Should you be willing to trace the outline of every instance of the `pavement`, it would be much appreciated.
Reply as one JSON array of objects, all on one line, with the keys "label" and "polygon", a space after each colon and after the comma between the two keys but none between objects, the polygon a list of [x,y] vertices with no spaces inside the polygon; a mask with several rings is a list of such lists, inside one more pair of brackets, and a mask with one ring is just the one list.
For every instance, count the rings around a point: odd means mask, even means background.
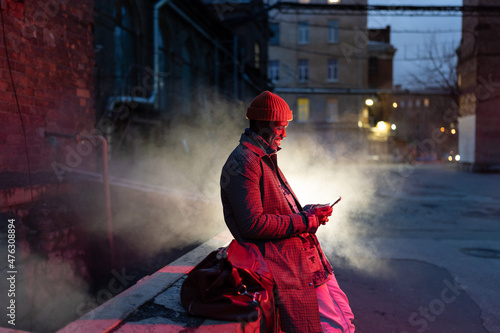
[{"label": "pavement", "polygon": [[[370,167],[368,172],[378,174],[377,181],[370,183],[371,187],[363,185],[362,191],[368,191],[372,200],[360,209],[338,211],[345,222],[340,222],[318,236],[334,267],[338,282],[349,298],[355,317],[356,333],[411,333],[415,332],[448,333],[500,333],[500,174],[476,174],[461,172],[455,167],[444,165],[411,166],[411,172],[398,166]],[[150,276],[145,277],[132,287],[58,331],[62,333],[83,332],[232,332],[237,329],[238,323],[214,321],[190,316],[180,304],[179,291],[185,274],[211,251],[228,243],[231,239],[229,232],[223,232]],[[343,197],[344,207],[351,207],[349,200]],[[361,192],[357,186],[353,191]]]}]

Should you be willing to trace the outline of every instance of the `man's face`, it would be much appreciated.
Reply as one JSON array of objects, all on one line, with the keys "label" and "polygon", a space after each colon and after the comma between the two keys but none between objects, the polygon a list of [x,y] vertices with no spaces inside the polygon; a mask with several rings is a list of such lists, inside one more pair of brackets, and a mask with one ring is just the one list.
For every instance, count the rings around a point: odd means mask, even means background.
[{"label": "man's face", "polygon": [[289,122],[287,121],[278,121],[274,122],[269,122],[267,128],[261,128],[261,132],[260,134],[263,139],[269,144],[272,149],[276,150],[280,146],[281,142],[286,136],[286,128]]}]

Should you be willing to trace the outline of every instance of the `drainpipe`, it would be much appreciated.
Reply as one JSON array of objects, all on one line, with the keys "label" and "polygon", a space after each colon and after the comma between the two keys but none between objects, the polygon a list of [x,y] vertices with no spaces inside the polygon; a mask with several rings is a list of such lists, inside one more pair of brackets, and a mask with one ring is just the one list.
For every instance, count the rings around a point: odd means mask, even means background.
[{"label": "drainpipe", "polygon": [[121,103],[133,102],[141,104],[152,105],[158,108],[158,103],[159,99],[157,98],[159,90],[159,81],[160,61],[160,49],[159,51],[160,43],[161,33],[159,21],[160,17],[159,12],[161,8],[172,0],[161,0],[155,4],[154,9],[153,17],[154,21],[154,31],[153,35],[154,39],[154,51],[153,86],[153,90],[149,98],[140,97],[136,96],[113,96],[109,98],[107,104],[106,109],[106,113],[109,113],[113,111],[117,103],[123,102]]},{"label": "drainpipe", "polygon": [[105,197],[106,213],[106,219],[110,252],[110,258],[112,268],[115,262],[115,252],[113,234],[113,229],[111,208],[110,193],[109,181],[108,164],[108,144],[106,140],[103,136],[99,135],[87,135],[63,133],[47,131],[44,131],[44,136],[49,137],[51,136],[56,137],[61,137],[65,138],[74,139],[78,142],[84,141],[86,140],[92,143],[98,140],[102,143],[103,175],[103,180]]}]

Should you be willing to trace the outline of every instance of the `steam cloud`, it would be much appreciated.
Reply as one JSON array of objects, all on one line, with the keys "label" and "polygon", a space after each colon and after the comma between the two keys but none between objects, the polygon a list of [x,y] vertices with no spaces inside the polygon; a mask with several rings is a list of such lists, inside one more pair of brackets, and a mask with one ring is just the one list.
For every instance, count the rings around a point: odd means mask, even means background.
[{"label": "steam cloud", "polygon": [[[92,290],[93,296],[87,294],[89,290],[82,277],[74,276],[74,281],[68,284],[73,290],[66,292],[79,301],[73,306],[67,304],[57,309],[59,317],[74,320],[82,309],[88,310],[106,300],[110,295],[106,288],[113,270],[120,272],[126,267],[128,273],[137,280],[148,274],[145,270],[130,270],[128,265],[139,267],[144,266],[154,270],[168,264],[163,253],[201,242],[225,229],[220,196],[219,179],[222,167],[231,151],[237,146],[241,134],[248,125],[245,115],[246,104],[235,107],[234,103],[218,100],[211,103],[205,100],[198,104],[190,122],[178,122],[173,118],[170,126],[154,138],[137,132],[133,140],[128,142],[128,149],[114,156],[111,162],[112,190],[112,203],[115,245],[117,250],[117,265],[107,268],[109,277]],[[331,202],[340,194],[343,200],[334,208],[334,213],[328,224],[317,231],[326,254],[345,258],[349,264],[361,267],[356,258],[370,255],[371,250],[359,242],[374,226],[366,223],[370,214],[376,214],[386,208],[373,206],[373,199],[380,184],[386,182],[385,175],[374,165],[363,165],[365,158],[362,153],[351,153],[350,142],[335,142],[333,147],[324,145],[319,135],[301,133],[300,127],[292,124],[282,145],[283,149],[278,154],[278,163],[302,204]],[[75,200],[86,220],[99,222],[84,224],[84,236],[90,243],[101,242],[102,246],[95,249],[97,257],[106,255],[106,227],[103,216],[103,203],[100,185],[76,194]],[[92,272],[103,270],[103,266],[94,262],[87,273],[92,277]],[[61,259],[60,270],[71,265]],[[39,288],[50,290],[50,279],[46,279],[47,285]],[[52,260],[53,269],[57,269],[57,262]],[[45,317],[46,313],[39,312],[38,318]]]}]

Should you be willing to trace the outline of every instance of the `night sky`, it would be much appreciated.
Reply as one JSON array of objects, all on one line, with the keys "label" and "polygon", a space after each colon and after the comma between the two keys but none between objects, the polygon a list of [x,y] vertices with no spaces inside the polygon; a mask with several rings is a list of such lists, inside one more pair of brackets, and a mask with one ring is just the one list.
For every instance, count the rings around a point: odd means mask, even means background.
[{"label": "night sky", "polygon": [[[415,86],[408,74],[411,73],[418,73],[419,69],[426,66],[423,60],[429,49],[429,44],[434,43],[439,51],[447,50],[452,52],[459,46],[461,35],[461,16],[425,16],[382,16],[371,13],[368,18],[368,28],[382,28],[388,25],[391,25],[391,41],[397,50],[394,59],[394,84],[400,84],[405,88],[420,88]],[[423,0],[368,0],[368,5],[416,5],[421,6],[425,5],[454,6],[462,6],[462,0],[441,0],[437,1]]]}]

